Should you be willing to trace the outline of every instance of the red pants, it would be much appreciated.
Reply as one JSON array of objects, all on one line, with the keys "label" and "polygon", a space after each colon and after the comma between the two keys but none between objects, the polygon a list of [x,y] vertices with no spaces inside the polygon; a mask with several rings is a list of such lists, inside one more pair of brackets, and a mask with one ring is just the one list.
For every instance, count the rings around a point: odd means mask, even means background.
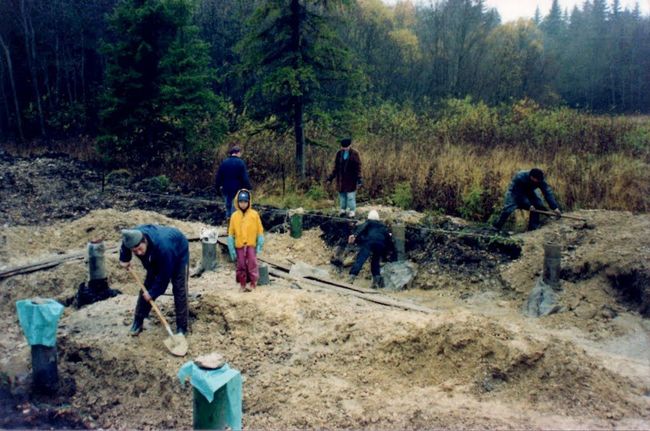
[{"label": "red pants", "polygon": [[237,261],[236,266],[236,280],[243,288],[248,281],[254,286],[259,278],[259,272],[257,263],[255,247],[251,246],[245,246],[241,248],[236,248]]}]

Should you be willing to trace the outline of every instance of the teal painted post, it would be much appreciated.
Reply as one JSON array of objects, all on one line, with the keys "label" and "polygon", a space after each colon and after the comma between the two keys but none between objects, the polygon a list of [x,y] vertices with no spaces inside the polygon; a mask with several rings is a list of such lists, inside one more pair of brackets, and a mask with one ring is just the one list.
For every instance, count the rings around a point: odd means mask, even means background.
[{"label": "teal painted post", "polygon": [[300,238],[302,235],[302,224],[303,218],[302,214],[293,214],[290,218],[290,236],[293,238]]},{"label": "teal painted post", "polygon": [[218,430],[225,429],[227,425],[226,420],[226,409],[227,405],[224,401],[227,385],[225,385],[216,391],[212,402],[209,402],[195,387],[193,390],[193,429]]}]

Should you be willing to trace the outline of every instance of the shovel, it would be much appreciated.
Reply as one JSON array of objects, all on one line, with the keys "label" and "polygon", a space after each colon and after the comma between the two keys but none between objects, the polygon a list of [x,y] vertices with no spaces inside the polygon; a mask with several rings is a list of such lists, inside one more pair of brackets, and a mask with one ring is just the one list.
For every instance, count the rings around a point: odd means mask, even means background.
[{"label": "shovel", "polygon": [[[183,334],[173,334],[173,333],[167,321],[153,300],[148,301],[163,324],[169,335],[164,341],[164,344],[171,353],[176,356],[186,356],[188,349],[188,344],[186,339]],[[129,269],[128,271],[136,281],[142,291],[148,295],[148,292],[136,273]]]},{"label": "shovel", "polygon": [[559,217],[586,222],[587,222],[587,219],[579,217],[562,214],[559,215],[554,212],[534,209],[529,211],[533,212],[550,216]]}]

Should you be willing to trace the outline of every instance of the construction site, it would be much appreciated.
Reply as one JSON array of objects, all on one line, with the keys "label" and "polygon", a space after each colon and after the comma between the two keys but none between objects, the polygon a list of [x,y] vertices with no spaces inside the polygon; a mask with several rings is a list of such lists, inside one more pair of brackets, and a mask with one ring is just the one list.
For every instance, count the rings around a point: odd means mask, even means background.
[{"label": "construction site", "polygon": [[[335,210],[302,214],[302,234],[292,235],[289,210],[258,207],[265,228],[265,248],[257,258],[269,268],[269,283],[241,293],[226,248],[217,244],[216,267],[203,271],[201,232],[214,228],[222,241],[226,226],[219,212],[222,203],[181,193],[158,194],[147,191],[145,183],[108,182],[82,164],[63,157],[15,158],[4,154],[0,160],[0,320],[4,329],[0,342],[0,428],[155,429],[189,429],[193,427],[193,386],[181,383],[177,375],[183,363],[216,351],[242,376],[242,424],[244,429],[419,429],[424,428],[485,429],[650,429],[650,215],[589,209],[567,213],[572,218],[550,219],[538,230],[497,237],[462,220],[379,205],[359,204],[357,220],[339,220]],[[166,330],[152,312],[138,338],[128,336],[139,286],[117,262],[120,230],[144,223],[178,227],[190,240],[189,316],[188,351],[184,358],[170,354],[163,344]],[[404,263],[411,272],[407,283],[397,289],[373,289],[367,264],[353,286],[345,281],[355,249],[340,249],[351,228],[373,208],[389,226],[404,225]],[[55,335],[59,386],[51,395],[33,392],[31,350],[17,319],[16,301],[33,298],[54,299],[65,306]],[[531,293],[544,275],[545,244],[558,244],[561,253],[558,288],[551,308],[537,317],[529,312]],[[87,245],[93,241],[104,241],[107,282],[112,294],[99,301],[79,306],[80,285],[88,282]],[[169,322],[174,320],[174,302],[169,292],[156,301]],[[139,262],[134,269],[143,278],[145,273]],[[331,265],[337,254],[343,267]]]}]

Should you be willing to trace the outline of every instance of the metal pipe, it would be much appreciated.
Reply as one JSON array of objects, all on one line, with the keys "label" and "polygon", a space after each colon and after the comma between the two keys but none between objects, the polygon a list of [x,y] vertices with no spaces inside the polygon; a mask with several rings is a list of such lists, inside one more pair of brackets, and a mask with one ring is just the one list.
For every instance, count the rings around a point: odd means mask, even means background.
[{"label": "metal pipe", "polygon": [[103,240],[94,240],[88,243],[88,263],[89,281],[107,279],[105,265],[105,260],[104,256],[105,252],[105,246]]},{"label": "metal pipe", "polygon": [[544,244],[544,258],[543,281],[555,290],[559,290],[560,288],[561,251],[561,246],[552,242],[548,243]]},{"label": "metal pipe", "polygon": [[32,379],[32,387],[34,392],[44,394],[54,394],[58,391],[59,385],[59,380],[57,362],[57,350],[55,345],[51,347],[39,344],[31,345],[32,370],[33,374]]},{"label": "metal pipe", "polygon": [[406,228],[404,224],[400,223],[391,226],[393,242],[397,253],[397,261],[404,261],[406,257],[405,248],[405,240]]}]

